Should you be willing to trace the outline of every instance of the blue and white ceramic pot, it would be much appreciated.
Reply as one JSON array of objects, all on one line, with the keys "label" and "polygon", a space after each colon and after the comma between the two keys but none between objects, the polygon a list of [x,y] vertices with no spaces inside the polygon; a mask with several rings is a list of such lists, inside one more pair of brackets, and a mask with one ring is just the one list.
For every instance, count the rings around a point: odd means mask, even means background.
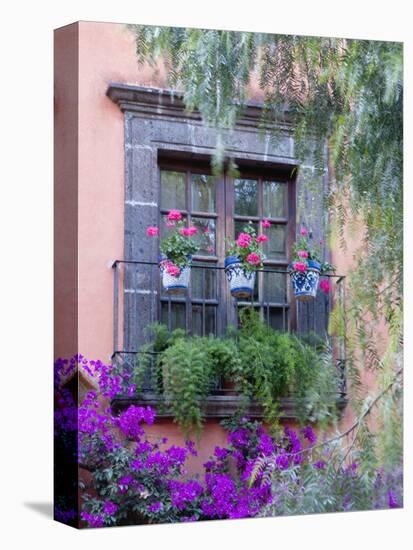
[{"label": "blue and white ceramic pot", "polygon": [[230,256],[225,259],[225,270],[230,286],[231,295],[238,298],[248,298],[252,295],[254,288],[256,275],[255,271],[249,271],[244,268],[238,257],[234,256]]},{"label": "blue and white ceramic pot", "polygon": [[165,290],[171,293],[178,294],[183,292],[188,289],[189,285],[191,268],[190,269],[190,265],[183,267],[178,275],[173,275],[168,272],[167,268],[168,260],[165,256],[161,256],[159,263],[160,270],[162,279],[162,283]]},{"label": "blue and white ceramic pot", "polygon": [[308,260],[308,266],[305,272],[298,271],[293,269],[292,265],[289,266],[291,280],[294,294],[297,300],[304,301],[313,299],[316,297],[319,283],[320,272],[321,266],[319,262],[312,260]]}]

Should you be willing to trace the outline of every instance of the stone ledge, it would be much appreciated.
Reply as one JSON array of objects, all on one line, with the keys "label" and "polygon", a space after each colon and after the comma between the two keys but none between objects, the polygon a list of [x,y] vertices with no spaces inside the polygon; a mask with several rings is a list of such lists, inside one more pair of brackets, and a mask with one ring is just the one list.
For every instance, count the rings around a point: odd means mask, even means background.
[{"label": "stone ledge", "polygon": [[[241,395],[210,395],[207,399],[205,405],[205,418],[212,418],[223,419],[234,415],[238,409],[243,399]],[[157,409],[160,405],[164,405],[164,399],[148,392],[138,397],[130,397],[118,396],[111,401],[111,406],[113,413],[118,414],[131,405],[140,406],[149,406]],[[292,398],[281,398],[281,419],[297,419],[296,400]],[[256,401],[251,401],[246,410],[246,415],[252,418],[262,418],[263,414],[262,408]],[[346,396],[338,394],[336,398],[337,409],[340,415],[345,408],[348,402]],[[158,414],[158,418],[173,418],[172,411],[168,408]]]},{"label": "stone ledge", "polygon": [[[117,104],[122,111],[129,111],[140,112],[157,116],[168,116],[174,118],[184,118],[190,120],[201,121],[201,117],[199,112],[195,110],[191,112],[186,111],[183,99],[183,93],[175,90],[148,87],[114,82],[109,84],[106,94],[113,102]],[[255,101],[247,101],[242,113],[238,118],[237,125],[242,126],[251,126],[256,127],[261,120],[263,109],[263,104]],[[291,131],[291,114],[285,107],[284,112],[284,121],[276,123],[278,127]],[[273,127],[269,123],[268,128]]]}]

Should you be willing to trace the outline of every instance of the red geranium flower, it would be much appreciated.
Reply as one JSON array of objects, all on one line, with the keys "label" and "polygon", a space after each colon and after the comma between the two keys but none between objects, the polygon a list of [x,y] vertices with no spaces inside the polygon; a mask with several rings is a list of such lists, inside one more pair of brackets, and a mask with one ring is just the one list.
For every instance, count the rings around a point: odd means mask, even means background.
[{"label": "red geranium flower", "polygon": [[167,218],[167,220],[172,221],[180,221],[182,218],[182,214],[177,210],[172,210],[168,213]]},{"label": "red geranium flower", "polygon": [[246,257],[246,261],[252,265],[259,265],[261,261],[261,259],[259,255],[255,253],[251,253]]},{"label": "red geranium flower", "polygon": [[304,272],[306,271],[307,267],[308,266],[304,263],[300,262],[294,262],[293,265],[293,269],[297,271]]},{"label": "red geranium flower", "polygon": [[320,285],[319,285],[321,290],[326,294],[328,294],[330,290],[330,283],[328,279],[324,279],[320,281]]}]

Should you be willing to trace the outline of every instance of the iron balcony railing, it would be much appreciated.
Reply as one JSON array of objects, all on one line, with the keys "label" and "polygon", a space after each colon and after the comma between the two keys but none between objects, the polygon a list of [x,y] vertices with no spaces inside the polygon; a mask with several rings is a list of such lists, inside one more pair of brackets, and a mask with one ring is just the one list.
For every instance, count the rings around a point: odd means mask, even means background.
[{"label": "iron balcony railing", "polygon": [[[153,322],[162,322],[171,330],[181,327],[189,334],[222,336],[230,325],[237,326],[240,307],[251,306],[258,311],[262,320],[277,330],[291,332],[315,345],[321,339],[329,341],[337,367],[339,383],[338,394],[345,397],[346,391],[345,363],[346,359],[345,310],[345,276],[335,275],[326,275],[330,282],[330,290],[326,293],[319,291],[316,299],[302,302],[293,298],[288,273],[285,267],[267,266],[257,271],[255,290],[250,300],[233,298],[230,294],[224,267],[206,262],[194,262],[191,269],[191,278],[188,290],[183,294],[170,294],[162,288],[158,262],[117,260],[112,265],[114,274],[113,361],[126,377],[130,377],[139,357],[143,353],[142,346],[150,342],[150,333],[147,329]],[[341,306],[337,310],[342,318],[338,322],[341,328],[333,336],[329,329],[332,309],[339,301]],[[226,393],[221,383],[214,382],[212,389],[215,393]],[[151,373],[145,377],[144,390],[152,390]]]}]

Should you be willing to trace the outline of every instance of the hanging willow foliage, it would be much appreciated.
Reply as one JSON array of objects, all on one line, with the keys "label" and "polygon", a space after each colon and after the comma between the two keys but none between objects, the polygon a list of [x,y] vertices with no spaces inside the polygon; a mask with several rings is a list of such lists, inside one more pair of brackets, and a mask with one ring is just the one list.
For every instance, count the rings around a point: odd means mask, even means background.
[{"label": "hanging willow foliage", "polygon": [[[217,144],[213,167],[219,170],[225,158],[224,129],[232,129],[248,98],[248,87],[252,78],[258,80],[264,96],[263,123],[271,123],[276,137],[276,125],[284,120],[286,109],[293,124],[297,159],[311,159],[315,170],[321,173],[328,162],[330,181],[328,194],[325,199],[332,228],[330,244],[346,247],[346,237],[357,230],[361,245],[356,254],[356,264],[350,276],[347,303],[347,342],[349,350],[349,372],[355,390],[360,389],[360,373],[365,367],[379,372],[378,381],[384,387],[400,369],[402,338],[402,293],[403,227],[402,154],[403,51],[400,43],[360,40],[275,35],[254,33],[144,26],[130,26],[136,37],[138,62],[164,63],[171,87],[182,90],[187,110],[199,110],[204,122],[217,129]],[[381,444],[378,453],[384,458],[395,455],[389,449],[401,449],[401,394],[399,382],[383,393],[376,419],[382,428],[376,442]],[[377,347],[377,325],[379,319],[384,319],[389,336],[387,350]],[[366,402],[365,391],[353,391],[353,406],[360,417]],[[359,430],[365,441],[368,427]]]}]

